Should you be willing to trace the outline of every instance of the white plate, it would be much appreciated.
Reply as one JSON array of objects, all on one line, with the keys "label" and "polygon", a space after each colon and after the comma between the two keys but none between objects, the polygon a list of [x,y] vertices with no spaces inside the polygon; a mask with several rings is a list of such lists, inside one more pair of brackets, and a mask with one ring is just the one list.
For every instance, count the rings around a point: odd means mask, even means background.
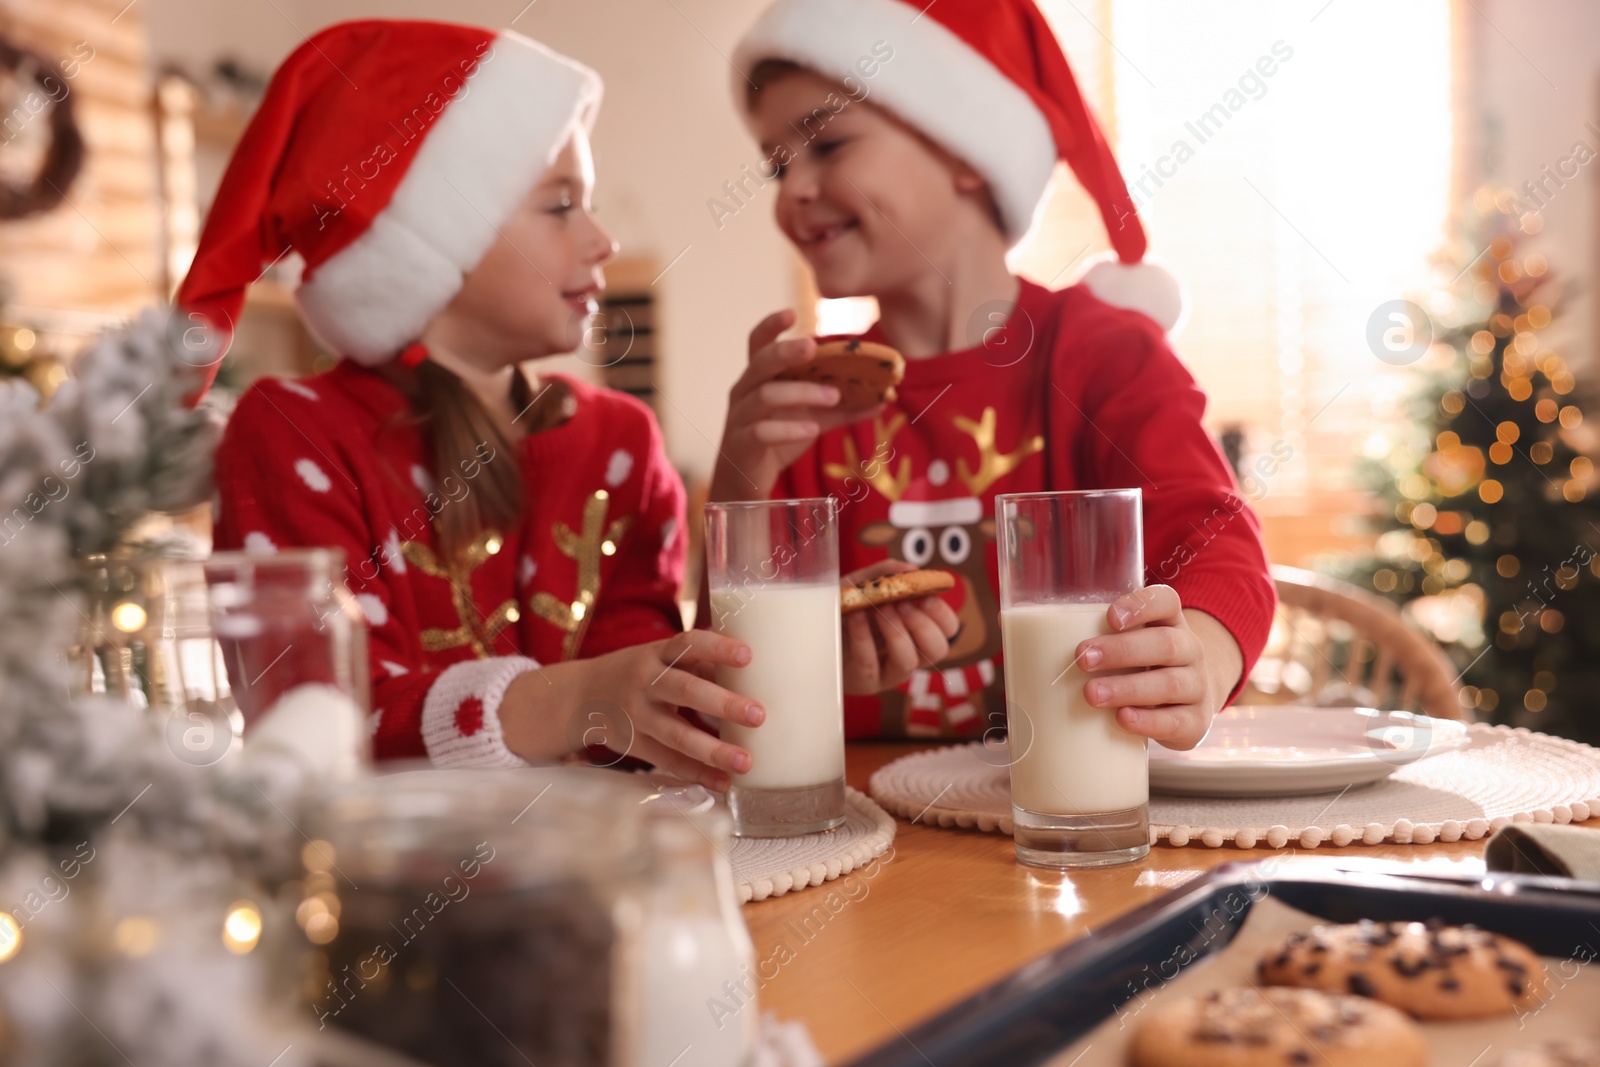
[{"label": "white plate", "polygon": [[1154,792],[1207,797],[1287,796],[1336,791],[1381,780],[1407,764],[1468,743],[1465,723],[1403,712],[1389,712],[1366,708],[1327,708],[1262,705],[1230,708],[1218,714],[1206,739],[1193,750],[1181,752],[1150,744],[1150,786]]}]

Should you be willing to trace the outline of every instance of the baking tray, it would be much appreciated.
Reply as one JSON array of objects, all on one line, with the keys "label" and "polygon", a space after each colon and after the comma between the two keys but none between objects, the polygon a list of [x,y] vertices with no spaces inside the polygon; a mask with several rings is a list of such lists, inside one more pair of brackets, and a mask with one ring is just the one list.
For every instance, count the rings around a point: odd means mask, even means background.
[{"label": "baking tray", "polygon": [[1255,901],[1267,893],[1291,906],[1333,922],[1441,920],[1448,924],[1470,924],[1520,940],[1542,956],[1572,957],[1600,943],[1600,883],[1526,875],[1433,873],[1369,862],[1347,869],[1328,859],[1283,860],[1225,864],[1045,956],[854,1061],[852,1067],[979,1067],[1040,1065],[1093,1029],[1150,983],[1173,977],[1177,959],[1199,960],[1227,946]]}]

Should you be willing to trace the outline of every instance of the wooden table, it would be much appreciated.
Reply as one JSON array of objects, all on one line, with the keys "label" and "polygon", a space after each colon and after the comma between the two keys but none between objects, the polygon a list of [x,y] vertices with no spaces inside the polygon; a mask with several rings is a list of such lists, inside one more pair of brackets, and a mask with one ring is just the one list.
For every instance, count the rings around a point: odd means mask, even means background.
[{"label": "wooden table", "polygon": [[[756,947],[762,1010],[805,1023],[829,1064],[844,1063],[1001,978],[1026,962],[1096,929],[1115,917],[1223,863],[1285,855],[1283,850],[1156,846],[1145,861],[1124,867],[1061,873],[1023,867],[1015,861],[1011,838],[1002,834],[941,829],[899,820],[892,850],[874,864],[828,885],[745,906],[744,913]],[[1434,870],[1481,873],[1484,840],[1422,846],[1324,846],[1298,853],[1332,865],[1374,860],[1399,861]],[[883,764],[926,745],[866,742],[847,746],[847,780],[863,791],[870,775]]]}]

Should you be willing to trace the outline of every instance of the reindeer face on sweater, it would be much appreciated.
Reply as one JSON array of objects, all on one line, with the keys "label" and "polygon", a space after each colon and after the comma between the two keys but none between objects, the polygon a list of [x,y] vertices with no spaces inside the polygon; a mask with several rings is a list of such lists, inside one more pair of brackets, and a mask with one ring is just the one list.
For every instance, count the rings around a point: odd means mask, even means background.
[{"label": "reindeer face on sweater", "polygon": [[993,658],[1001,650],[997,597],[987,575],[988,545],[995,540],[995,519],[984,514],[983,494],[997,480],[1043,446],[1042,437],[1032,437],[1007,454],[995,447],[996,411],[987,407],[978,420],[956,416],[953,423],[978,445],[979,461],[972,465],[965,456],[957,458],[954,473],[966,494],[953,494],[947,487],[952,473],[947,460],[934,458],[918,477],[908,456],[893,461],[893,438],[907,422],[903,413],[873,422],[877,453],[863,464],[847,438],[846,465],[836,467],[828,473],[862,478],[890,502],[889,520],[870,523],[858,532],[860,543],[887,549],[890,557],[922,567],[949,571],[957,577],[955,609],[961,626],[941,667],[958,667]]}]

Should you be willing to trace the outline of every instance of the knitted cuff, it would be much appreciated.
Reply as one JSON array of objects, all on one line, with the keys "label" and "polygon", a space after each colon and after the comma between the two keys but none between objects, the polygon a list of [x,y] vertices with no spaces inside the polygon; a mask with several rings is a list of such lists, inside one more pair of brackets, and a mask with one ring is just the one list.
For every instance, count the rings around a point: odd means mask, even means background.
[{"label": "knitted cuff", "polygon": [[444,670],[431,686],[423,703],[421,726],[422,740],[432,763],[441,766],[520,767],[529,765],[506,747],[498,710],[507,688],[514,678],[539,666],[534,660],[519,656],[505,656],[457,663]]}]

